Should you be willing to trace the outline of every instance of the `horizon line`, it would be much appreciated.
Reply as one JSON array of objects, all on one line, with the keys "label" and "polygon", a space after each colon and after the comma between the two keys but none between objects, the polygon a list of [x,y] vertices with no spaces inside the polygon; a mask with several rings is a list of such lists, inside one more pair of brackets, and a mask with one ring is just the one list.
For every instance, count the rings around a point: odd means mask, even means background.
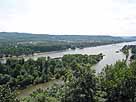
[{"label": "horizon line", "polygon": [[[62,33],[64,34],[57,33],[59,34],[55,33],[57,34],[53,33],[55,34],[47,33],[38,33],[24,32],[14,32],[10,31],[12,32],[6,31],[0,31],[0,33],[18,33],[22,34],[20,33],[29,34],[42,35],[66,35],[67,36],[68,35],[73,36],[71,35],[76,36],[111,36],[124,37],[132,37],[136,36],[136,35],[129,35],[123,34],[123,35],[109,34],[66,34]],[[118,34],[119,34],[119,33],[118,32]]]}]

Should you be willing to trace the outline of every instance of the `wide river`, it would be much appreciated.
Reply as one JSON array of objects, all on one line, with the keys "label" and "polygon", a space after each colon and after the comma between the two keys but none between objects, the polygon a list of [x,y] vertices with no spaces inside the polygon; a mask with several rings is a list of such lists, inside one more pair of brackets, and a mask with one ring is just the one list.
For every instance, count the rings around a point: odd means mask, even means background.
[{"label": "wide river", "polygon": [[101,71],[106,65],[110,65],[115,63],[119,60],[127,59],[126,58],[126,56],[119,50],[125,45],[136,45],[136,41],[134,42],[127,42],[115,44],[105,45],[101,46],[91,47],[80,49],[71,50],[71,49],[63,51],[50,52],[42,53],[35,54],[32,56],[28,56],[24,58],[26,59],[30,59],[28,58],[36,59],[40,57],[45,57],[50,56],[48,57],[54,58],[61,57],[66,54],[85,54],[90,55],[102,53],[104,56],[102,60],[96,65],[95,64],[96,73],[102,72]]},{"label": "wide river", "polygon": [[[123,60],[123,59],[125,60],[126,59],[126,55],[125,55],[120,51],[124,45],[136,45],[136,42],[125,42],[123,43],[113,44],[100,46],[94,47],[90,47],[81,49],[69,50],[54,52],[39,53],[32,56],[28,56],[24,58],[26,59],[30,59],[28,58],[36,59],[40,57],[45,57],[50,56],[52,58],[62,57],[63,55],[68,54],[86,54],[91,55],[96,54],[103,53],[104,57],[103,58],[99,63],[94,66],[93,66],[95,70],[96,68],[96,73],[100,73],[102,70],[106,65],[110,65],[115,63],[119,60]],[[48,86],[49,83],[49,86],[53,84],[54,83],[56,83],[56,81],[52,81],[52,82],[42,84],[31,86],[24,90],[19,90],[18,92],[20,93],[19,98],[26,96],[31,93],[35,90],[39,88],[46,89]]]}]

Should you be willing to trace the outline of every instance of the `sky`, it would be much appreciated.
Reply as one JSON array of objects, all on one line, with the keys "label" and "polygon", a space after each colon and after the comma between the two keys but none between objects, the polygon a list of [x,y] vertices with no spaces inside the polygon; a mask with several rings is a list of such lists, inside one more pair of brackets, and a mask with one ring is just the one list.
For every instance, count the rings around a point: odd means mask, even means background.
[{"label": "sky", "polygon": [[125,35],[136,35],[136,0],[0,0],[0,32],[24,32],[42,34],[68,34],[73,35],[71,34],[78,35],[112,35],[116,36]]}]

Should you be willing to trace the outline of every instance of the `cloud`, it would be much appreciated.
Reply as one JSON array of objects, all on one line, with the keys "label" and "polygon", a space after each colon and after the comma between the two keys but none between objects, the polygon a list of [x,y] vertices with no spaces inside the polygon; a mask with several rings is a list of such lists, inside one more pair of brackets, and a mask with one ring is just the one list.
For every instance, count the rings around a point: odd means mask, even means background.
[{"label": "cloud", "polygon": [[136,2],[133,0],[11,0],[1,0],[0,3],[0,30],[3,31],[9,31],[28,32],[37,33],[64,34],[127,34],[131,33],[135,34],[136,32],[135,27],[136,17],[136,13],[135,12],[136,10],[135,5],[136,7]]}]

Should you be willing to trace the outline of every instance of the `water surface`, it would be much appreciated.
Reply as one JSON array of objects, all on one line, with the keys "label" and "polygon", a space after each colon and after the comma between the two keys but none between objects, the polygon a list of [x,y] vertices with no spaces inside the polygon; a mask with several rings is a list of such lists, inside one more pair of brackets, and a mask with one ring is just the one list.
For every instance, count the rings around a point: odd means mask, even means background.
[{"label": "water surface", "polygon": [[98,54],[102,53],[104,56],[102,60],[96,65],[95,66],[96,71],[97,73],[101,72],[101,71],[106,65],[110,65],[115,63],[119,60],[123,60],[123,59],[125,60],[126,59],[126,55],[125,55],[120,51],[123,47],[125,45],[136,45],[136,42],[126,42],[122,43],[114,44],[99,46],[93,47],[91,47],[80,49],[71,50],[69,49],[70,50],[52,52],[48,52],[44,53],[36,54],[33,56],[29,56],[24,58],[26,59],[30,59],[28,58],[36,59],[40,57],[45,57],[50,56],[52,58],[62,57],[63,55],[68,54],[85,54],[89,55]]},{"label": "water surface", "polygon": [[[120,51],[123,47],[125,45],[136,45],[136,42],[124,42],[126,43],[122,43],[116,44],[106,45],[94,47],[90,47],[82,49],[69,50],[63,51],[53,52],[49,52],[37,54],[33,56],[31,56],[25,57],[26,60],[30,58],[35,59],[39,58],[40,57],[45,57],[50,56],[52,58],[62,57],[63,55],[68,54],[86,54],[91,55],[96,54],[103,53],[104,56],[103,59],[94,66],[93,67],[95,70],[96,68],[96,73],[100,73],[103,68],[107,65],[110,65],[115,63],[119,60],[124,60],[126,59],[126,55],[125,55]],[[63,82],[60,80],[52,80],[54,81],[49,81],[51,82],[36,85],[30,86],[27,88],[23,90],[19,90],[17,91],[21,94],[17,97],[20,98],[27,96],[33,92],[34,91],[40,88],[43,89],[47,89],[47,88],[52,86],[55,83],[59,84],[59,83]]]}]

